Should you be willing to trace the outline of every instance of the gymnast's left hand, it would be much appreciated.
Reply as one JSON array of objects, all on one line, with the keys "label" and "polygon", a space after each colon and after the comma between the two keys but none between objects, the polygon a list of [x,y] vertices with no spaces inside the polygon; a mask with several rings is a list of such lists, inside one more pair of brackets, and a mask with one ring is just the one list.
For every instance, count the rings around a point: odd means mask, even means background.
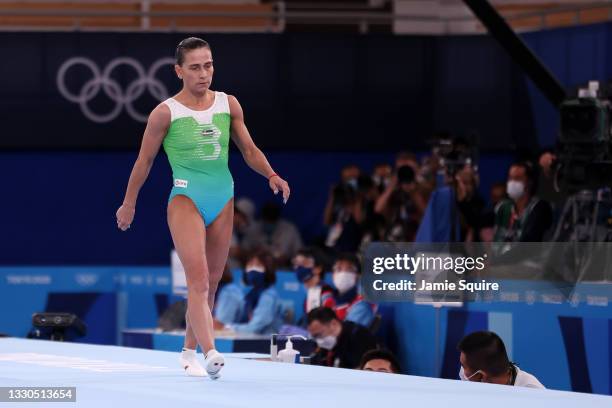
[{"label": "gymnast's left hand", "polygon": [[283,195],[283,203],[286,203],[288,201],[290,194],[290,189],[288,183],[279,176],[274,174],[269,180],[269,186],[273,191],[276,196],[280,190]]},{"label": "gymnast's left hand", "polygon": [[116,212],[117,225],[120,230],[125,231],[130,228],[131,224],[133,221],[135,214],[135,207],[131,205],[124,203]]}]

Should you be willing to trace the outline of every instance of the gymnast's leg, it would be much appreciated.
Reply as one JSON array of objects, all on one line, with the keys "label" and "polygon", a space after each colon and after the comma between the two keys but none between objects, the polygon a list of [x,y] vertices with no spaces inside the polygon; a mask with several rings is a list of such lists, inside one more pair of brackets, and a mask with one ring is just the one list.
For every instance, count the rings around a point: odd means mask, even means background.
[{"label": "gymnast's leg", "polygon": [[176,251],[185,270],[188,293],[187,303],[190,328],[193,332],[205,355],[214,350],[214,338],[212,314],[208,303],[210,286],[209,281],[209,272],[206,257],[206,231],[204,227],[204,222],[198,210],[191,199],[183,195],[174,196],[168,206],[168,223]]},{"label": "gymnast's leg", "polygon": [[[210,310],[213,311],[214,302],[217,288],[226,264],[231,240],[233,224],[233,198],[228,201],[219,215],[206,229],[206,259],[208,263],[209,277],[209,291],[208,302]],[[186,319],[187,324],[184,347],[186,349],[195,349],[198,344],[187,314]]]}]

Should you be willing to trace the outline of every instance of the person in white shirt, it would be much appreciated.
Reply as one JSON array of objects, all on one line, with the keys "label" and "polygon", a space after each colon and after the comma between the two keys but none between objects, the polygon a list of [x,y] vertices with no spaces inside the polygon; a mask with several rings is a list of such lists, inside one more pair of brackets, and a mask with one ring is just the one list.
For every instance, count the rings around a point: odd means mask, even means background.
[{"label": "person in white shirt", "polygon": [[527,372],[520,370],[518,366],[509,360],[504,343],[498,335],[489,331],[477,331],[466,336],[458,343],[458,349],[460,352],[460,358],[461,368],[459,372],[459,379],[466,381],[473,381],[541,389],[545,388],[535,376]]}]

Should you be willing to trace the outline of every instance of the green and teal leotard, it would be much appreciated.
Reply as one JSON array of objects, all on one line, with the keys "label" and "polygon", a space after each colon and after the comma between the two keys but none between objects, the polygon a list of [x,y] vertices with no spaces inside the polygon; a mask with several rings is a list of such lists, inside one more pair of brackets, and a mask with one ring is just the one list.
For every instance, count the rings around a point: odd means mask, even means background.
[{"label": "green and teal leotard", "polygon": [[169,201],[176,195],[184,195],[190,198],[199,210],[207,226],[213,222],[226,204],[233,196],[233,180],[228,167],[228,158],[231,120],[228,97],[224,92],[215,92],[215,98],[212,106],[204,111],[196,111],[188,108],[171,97],[163,102],[169,107],[171,114],[171,123],[163,142],[163,146],[172,168],[174,184],[170,194]]}]

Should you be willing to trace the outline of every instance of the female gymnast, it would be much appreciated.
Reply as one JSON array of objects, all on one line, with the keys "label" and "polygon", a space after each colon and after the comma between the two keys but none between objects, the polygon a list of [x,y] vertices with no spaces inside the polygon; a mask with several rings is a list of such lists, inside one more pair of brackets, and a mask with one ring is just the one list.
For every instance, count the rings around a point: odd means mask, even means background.
[{"label": "female gymnast", "polygon": [[[175,71],[184,86],[177,94],[159,104],[149,116],[138,157],[132,170],[123,202],[116,214],[118,228],[123,231],[129,229],[133,221],[138,194],[148,175],[154,160],[162,144],[170,162],[174,180],[167,208],[167,220],[174,245],[185,270],[188,290],[186,319],[187,323],[184,347],[179,360],[188,376],[207,376],[217,379],[224,364],[224,357],[215,349],[212,311],[218,283],[222,275],[228,254],[233,224],[233,180],[228,167],[228,153],[230,136],[239,149],[247,164],[255,171],[265,177],[274,193],[282,192],[284,203],[291,193],[287,182],[274,172],[263,153],[254,143],[245,125],[241,106],[234,96],[210,89],[214,71],[211,46],[202,39],[189,37],[177,45]],[[204,368],[197,362],[195,349],[199,343],[205,358]]]}]

